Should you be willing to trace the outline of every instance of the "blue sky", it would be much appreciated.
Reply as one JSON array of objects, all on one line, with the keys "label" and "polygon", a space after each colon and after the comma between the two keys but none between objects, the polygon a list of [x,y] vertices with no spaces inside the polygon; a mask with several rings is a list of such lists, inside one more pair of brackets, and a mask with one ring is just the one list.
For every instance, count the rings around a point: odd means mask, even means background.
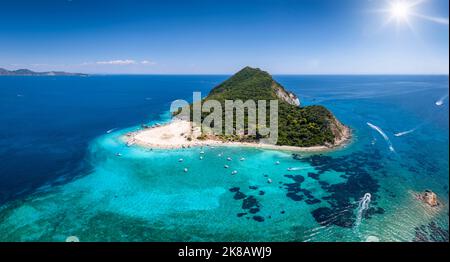
[{"label": "blue sky", "polygon": [[274,74],[448,74],[449,52],[448,0],[424,0],[409,9],[408,19],[388,21],[392,14],[390,7],[393,1],[417,2],[417,0],[350,0],[244,1],[144,1],[128,0],[119,1],[67,0],[13,1],[1,0],[0,11],[0,66],[8,69],[27,68],[38,71],[54,70],[93,73],[167,74],[230,74],[247,65],[262,68]]}]

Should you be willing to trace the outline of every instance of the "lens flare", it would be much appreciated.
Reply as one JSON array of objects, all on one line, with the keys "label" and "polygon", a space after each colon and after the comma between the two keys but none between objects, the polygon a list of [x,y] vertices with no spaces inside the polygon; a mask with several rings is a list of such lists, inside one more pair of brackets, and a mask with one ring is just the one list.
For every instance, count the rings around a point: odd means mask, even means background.
[{"label": "lens flare", "polygon": [[391,3],[390,12],[392,17],[396,19],[398,21],[405,21],[407,20],[410,13],[410,7],[406,2],[402,2],[398,1],[400,2],[395,2]]}]

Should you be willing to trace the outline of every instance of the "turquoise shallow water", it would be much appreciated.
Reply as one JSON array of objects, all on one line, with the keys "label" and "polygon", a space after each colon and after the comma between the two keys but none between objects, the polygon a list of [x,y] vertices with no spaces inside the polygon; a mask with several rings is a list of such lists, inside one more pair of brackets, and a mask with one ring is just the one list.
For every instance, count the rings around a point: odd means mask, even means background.
[{"label": "turquoise shallow water", "polygon": [[[355,135],[351,144],[335,152],[307,154],[233,147],[198,148],[174,150],[152,150],[136,147],[126,147],[120,140],[120,135],[139,127],[120,128],[108,134],[100,134],[88,143],[84,160],[91,168],[79,172],[60,182],[52,180],[26,195],[7,202],[0,207],[0,241],[64,241],[67,236],[75,235],[82,241],[364,241],[371,235],[382,241],[448,241],[448,101],[437,107],[434,102],[448,93],[448,77],[322,77],[278,76],[278,81],[298,94],[305,104],[325,104],[346,124],[352,127]],[[430,189],[438,194],[441,205],[438,209],[431,209],[415,199],[412,193]],[[358,202],[367,193],[371,193],[372,200],[357,227]],[[367,122],[380,126],[389,137],[395,152],[391,152],[382,136],[368,126]],[[148,117],[149,122],[168,121],[167,115]],[[418,127],[413,133],[398,137],[393,134]],[[159,112],[164,114],[166,103],[161,104]],[[202,149],[205,153],[203,159],[198,158]],[[180,80],[180,85],[186,85],[186,80]],[[186,167],[190,170],[186,173],[182,171]],[[231,167],[225,170],[225,163]],[[238,174],[230,175],[236,169]]]}]

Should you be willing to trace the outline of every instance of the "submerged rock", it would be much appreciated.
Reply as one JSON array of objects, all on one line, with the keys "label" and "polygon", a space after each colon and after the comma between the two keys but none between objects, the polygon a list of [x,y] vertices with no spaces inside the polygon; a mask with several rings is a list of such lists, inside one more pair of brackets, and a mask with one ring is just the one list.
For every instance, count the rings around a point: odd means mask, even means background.
[{"label": "submerged rock", "polygon": [[237,217],[241,217],[247,215],[247,213],[243,212],[244,213],[239,213],[238,212]]},{"label": "submerged rock", "polygon": [[255,221],[262,222],[264,221],[264,218],[261,216],[253,216],[253,218]]},{"label": "submerged rock", "polygon": [[257,213],[261,210],[260,209],[256,207],[257,208],[250,208],[249,212],[253,214]]},{"label": "submerged rock", "polygon": [[242,209],[250,209],[254,207],[259,207],[259,203],[257,199],[253,196],[249,196],[243,200]]},{"label": "submerged rock", "polygon": [[[324,201],[328,203],[330,207],[321,207],[311,212],[315,220],[320,224],[327,226],[333,225],[346,228],[354,227],[357,215],[352,211],[358,207],[354,200],[359,198],[367,192],[371,192],[374,203],[374,208],[367,212],[368,218],[375,214],[379,215],[385,213],[382,208],[378,209],[375,204],[378,197],[377,193],[379,190],[378,180],[371,176],[372,171],[377,171],[380,167],[379,161],[383,159],[378,150],[370,148],[365,151],[358,151],[349,155],[334,157],[319,154],[305,157],[298,161],[305,162],[314,167],[315,171],[307,174],[310,178],[317,180],[322,190],[327,193],[316,200],[312,192],[300,187],[296,193],[308,197],[304,201],[309,205],[319,204],[318,200]],[[321,175],[329,171],[333,171],[344,175],[343,182],[337,183],[332,183],[322,180]]]},{"label": "submerged rock", "polygon": [[244,199],[246,196],[245,194],[239,191],[237,191],[234,196],[233,198],[236,200]]},{"label": "submerged rock", "polygon": [[412,241],[415,242],[447,242],[448,244],[449,238],[449,232],[448,228],[444,228],[437,224],[437,223],[433,221],[426,225],[422,225],[415,228],[415,236]]},{"label": "submerged rock", "polygon": [[319,199],[307,199],[305,202],[310,205],[312,205],[317,204],[321,202]]},{"label": "submerged rock", "polygon": [[236,192],[240,190],[240,188],[238,187],[233,187],[228,190],[231,192]]},{"label": "submerged rock", "polygon": [[315,220],[320,224],[324,226],[326,226],[335,225],[340,227],[349,228],[353,227],[354,222],[353,213],[351,210],[342,210],[338,212],[334,209],[333,209],[326,207],[321,207],[311,212]]}]

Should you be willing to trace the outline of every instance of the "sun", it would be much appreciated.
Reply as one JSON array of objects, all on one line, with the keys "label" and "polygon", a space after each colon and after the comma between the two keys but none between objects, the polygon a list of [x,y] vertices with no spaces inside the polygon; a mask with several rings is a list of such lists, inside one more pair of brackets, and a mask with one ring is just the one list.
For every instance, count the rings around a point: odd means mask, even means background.
[{"label": "sun", "polygon": [[397,20],[398,22],[407,21],[410,13],[410,7],[406,2],[396,1],[397,2],[392,2],[390,8],[389,12],[390,12],[392,18]]},{"label": "sun", "polygon": [[418,19],[424,20],[438,24],[448,26],[449,22],[448,18],[444,17],[429,16],[420,12],[420,6],[429,0],[385,0],[383,1],[379,1],[386,4],[383,8],[372,10],[376,13],[382,13],[385,20],[381,27],[382,28],[394,24],[397,28],[397,30],[406,26],[415,34],[417,33],[414,27],[414,25]]}]

